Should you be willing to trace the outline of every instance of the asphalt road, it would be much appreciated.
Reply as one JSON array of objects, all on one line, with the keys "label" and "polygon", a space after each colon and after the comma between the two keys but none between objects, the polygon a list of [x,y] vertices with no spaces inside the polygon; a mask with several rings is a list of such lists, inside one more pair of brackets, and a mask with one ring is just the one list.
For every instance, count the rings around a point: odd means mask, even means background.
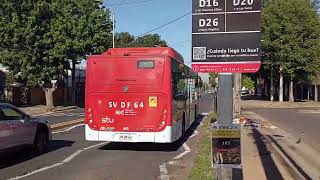
[{"label": "asphalt road", "polygon": [[49,124],[54,124],[63,122],[72,120],[79,119],[84,117],[84,109],[82,108],[77,108],[79,109],[67,110],[68,111],[54,112],[49,114],[39,115],[35,115],[31,117],[33,117],[40,118],[48,120]]},{"label": "asphalt road", "polygon": [[[199,123],[195,123],[193,127],[187,132],[187,137],[174,143],[170,144],[134,143],[113,143],[89,142],[84,140],[84,126],[79,126],[69,131],[59,133],[53,135],[53,140],[50,146],[48,153],[38,156],[33,153],[29,150],[25,149],[0,154],[0,179],[11,179],[9,178],[32,180],[44,180],[71,179],[84,180],[91,179],[98,180],[102,179],[121,180],[125,180],[160,179],[161,169],[160,165],[171,160],[185,151],[184,142],[192,139],[191,135],[194,134],[194,130]],[[212,111],[213,96],[209,95],[204,95],[200,104],[200,107],[208,109],[201,109],[201,112],[207,112]],[[55,116],[46,116],[49,118],[55,121]],[[191,150],[195,143],[189,144]]]},{"label": "asphalt road", "polygon": [[265,109],[247,109],[254,112],[265,118],[269,121],[275,126],[280,128],[294,135],[295,137],[299,137],[303,134],[302,140],[312,147],[316,150],[320,152],[320,130],[319,132],[320,124],[320,108],[305,108],[283,109],[278,109],[272,108],[274,109],[263,108]]}]

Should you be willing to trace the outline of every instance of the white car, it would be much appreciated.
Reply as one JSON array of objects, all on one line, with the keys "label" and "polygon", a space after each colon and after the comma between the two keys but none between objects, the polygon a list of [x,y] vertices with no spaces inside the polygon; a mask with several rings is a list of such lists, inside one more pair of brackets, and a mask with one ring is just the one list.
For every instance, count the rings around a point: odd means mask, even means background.
[{"label": "white car", "polygon": [[4,103],[0,103],[0,152],[8,150],[17,147],[22,146],[29,145],[33,146],[38,153],[42,153],[46,150],[48,143],[51,139],[51,130],[49,125],[47,121],[35,118],[31,118],[31,117],[14,106],[10,104]]}]

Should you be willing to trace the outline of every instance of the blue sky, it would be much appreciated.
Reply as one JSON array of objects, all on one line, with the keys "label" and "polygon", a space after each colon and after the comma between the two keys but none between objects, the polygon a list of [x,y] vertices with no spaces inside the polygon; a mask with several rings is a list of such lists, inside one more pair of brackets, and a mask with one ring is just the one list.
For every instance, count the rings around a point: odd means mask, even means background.
[{"label": "blue sky", "polygon": [[[192,7],[192,0],[153,0],[149,2],[134,4],[127,5],[124,3],[136,2],[142,0],[125,0],[123,5],[119,6],[107,6],[113,4],[118,4],[123,0],[105,0],[105,6],[115,12],[116,16],[116,32],[128,32],[136,36],[158,27],[175,19],[191,11]],[[184,57],[185,61],[188,65],[191,63],[191,22],[192,24],[191,14],[181,19],[176,22],[156,31],[151,33],[157,33],[172,47],[177,51]]]}]

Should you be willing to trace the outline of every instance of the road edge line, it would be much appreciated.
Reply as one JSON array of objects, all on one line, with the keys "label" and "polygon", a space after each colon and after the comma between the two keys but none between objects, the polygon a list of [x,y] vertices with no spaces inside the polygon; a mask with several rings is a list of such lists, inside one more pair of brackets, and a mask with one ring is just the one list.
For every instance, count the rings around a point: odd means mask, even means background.
[{"label": "road edge line", "polygon": [[63,123],[58,123],[51,125],[50,124],[50,129],[53,130],[55,130],[70,126],[80,124],[84,122],[84,118],[82,118],[78,119],[69,121],[61,122]]}]

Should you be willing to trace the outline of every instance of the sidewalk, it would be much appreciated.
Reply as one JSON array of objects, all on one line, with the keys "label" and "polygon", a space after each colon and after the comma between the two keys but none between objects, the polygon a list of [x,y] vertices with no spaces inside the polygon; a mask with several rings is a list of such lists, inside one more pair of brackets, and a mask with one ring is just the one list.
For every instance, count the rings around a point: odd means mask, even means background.
[{"label": "sidewalk", "polygon": [[242,99],[241,104],[242,109],[259,108],[320,108],[320,102],[311,102],[313,101],[307,102],[292,102],[294,103],[288,102],[279,102],[275,101],[257,100],[243,100]]},{"label": "sidewalk", "polygon": [[244,114],[246,118],[253,119],[258,123],[265,125],[269,124],[263,128],[254,128],[244,127],[242,131],[242,151],[243,173],[243,179],[250,180],[259,179],[318,179],[320,176],[320,162],[319,153],[304,143],[297,144],[298,137],[295,137],[288,133],[280,129],[274,129],[266,120],[254,113],[247,111]]},{"label": "sidewalk", "polygon": [[44,105],[35,105],[37,106],[24,107],[20,107],[19,109],[26,113],[30,115],[49,114],[54,113],[52,112],[63,111],[72,109],[76,109],[78,107],[74,106],[65,106],[67,107],[59,106],[55,107],[53,110],[49,111],[48,110],[46,106]]}]

